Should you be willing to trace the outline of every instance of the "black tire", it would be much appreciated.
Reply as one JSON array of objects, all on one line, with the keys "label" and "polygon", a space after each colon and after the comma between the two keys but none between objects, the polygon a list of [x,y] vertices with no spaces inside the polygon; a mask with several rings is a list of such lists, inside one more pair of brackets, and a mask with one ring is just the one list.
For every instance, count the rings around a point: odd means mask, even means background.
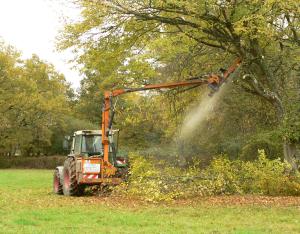
[{"label": "black tire", "polygon": [[63,194],[67,196],[79,196],[83,194],[84,192],[84,187],[78,184],[76,177],[76,162],[75,158],[70,158],[72,157],[65,159],[63,170]]},{"label": "black tire", "polygon": [[61,174],[58,168],[56,168],[53,175],[53,191],[55,194],[59,194],[59,195],[63,194],[63,186],[61,182],[62,181],[61,178]]}]

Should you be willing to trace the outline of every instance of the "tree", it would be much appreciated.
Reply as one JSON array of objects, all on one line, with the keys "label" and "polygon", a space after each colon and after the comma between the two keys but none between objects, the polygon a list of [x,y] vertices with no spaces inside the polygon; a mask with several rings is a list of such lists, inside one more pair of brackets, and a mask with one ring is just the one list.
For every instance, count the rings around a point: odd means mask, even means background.
[{"label": "tree", "polygon": [[7,153],[11,155],[15,154],[16,150],[22,150],[23,153],[34,154],[46,153],[44,149],[51,145],[51,138],[56,128],[63,128],[64,122],[64,116],[68,114],[68,102],[66,94],[68,87],[63,76],[55,71],[53,66],[44,62],[34,55],[29,60],[22,60],[19,53],[13,48],[2,43],[0,46],[0,105],[0,148],[2,154]]},{"label": "tree", "polygon": [[51,138],[54,130],[57,126],[62,127],[64,124],[64,116],[67,115],[70,109],[67,102],[67,85],[64,76],[56,72],[53,66],[45,63],[35,55],[30,59],[24,61],[22,80],[24,85],[23,94],[26,103],[23,103],[23,109],[24,113],[23,122],[23,126],[29,128],[31,140],[26,146],[28,153],[36,152],[37,153],[43,152],[43,147],[51,145]]},{"label": "tree", "polygon": [[[165,68],[171,65],[170,61],[176,59],[180,66],[182,62],[187,69],[182,69],[183,73],[174,76],[181,79],[182,75],[198,75],[205,71],[225,64],[224,59],[229,60],[235,57],[240,57],[243,62],[239,72],[240,76],[236,81],[243,90],[267,102],[274,108],[277,118],[277,127],[284,131],[283,135],[285,159],[296,169],[295,154],[296,143],[299,142],[299,125],[294,123],[299,122],[299,115],[291,114],[299,111],[299,67],[300,53],[299,26],[300,8],[297,0],[267,0],[263,1],[219,0],[195,1],[173,0],[123,0],[97,1],[82,0],[77,1],[83,8],[82,14],[83,18],[81,22],[67,26],[63,38],[61,48],[73,46],[87,51],[77,61],[86,64],[94,64],[85,68],[91,71],[101,71],[97,74],[104,80],[108,80],[114,85],[132,83],[136,84],[142,81],[149,81],[149,76],[136,78],[129,68],[122,73],[129,63],[142,55],[144,57],[143,64],[149,64],[156,72],[161,67]],[[178,45],[175,51],[165,52],[163,49],[153,56],[151,49],[154,41],[163,41],[166,40]],[[186,49],[183,54],[191,59],[184,64],[184,60],[180,57],[182,48]],[[164,57],[171,54],[171,60]],[[162,75],[157,77],[162,80]],[[289,103],[295,103],[292,107]],[[102,59],[102,64],[98,62]]]}]

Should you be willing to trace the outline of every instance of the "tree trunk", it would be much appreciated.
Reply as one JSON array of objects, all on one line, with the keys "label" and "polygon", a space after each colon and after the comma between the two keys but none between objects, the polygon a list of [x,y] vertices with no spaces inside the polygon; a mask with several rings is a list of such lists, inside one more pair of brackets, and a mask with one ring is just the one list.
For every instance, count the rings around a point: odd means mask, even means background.
[{"label": "tree trunk", "polygon": [[284,154],[284,158],[291,166],[294,172],[298,170],[298,166],[300,158],[299,153],[297,150],[297,145],[296,143],[292,143],[285,140],[283,146]]},{"label": "tree trunk", "polygon": [[[284,158],[291,166],[293,171],[295,171],[299,170],[300,154],[297,148],[297,143],[289,141],[289,139],[283,139],[283,152]],[[282,122],[285,115],[281,100],[278,97],[273,104],[273,105],[276,109],[276,111],[277,117],[279,122]]]}]

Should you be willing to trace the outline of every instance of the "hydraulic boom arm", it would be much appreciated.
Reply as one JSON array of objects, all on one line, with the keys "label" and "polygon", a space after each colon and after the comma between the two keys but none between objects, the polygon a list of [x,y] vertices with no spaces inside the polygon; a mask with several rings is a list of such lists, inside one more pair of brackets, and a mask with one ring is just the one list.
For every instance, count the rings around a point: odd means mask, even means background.
[{"label": "hydraulic boom arm", "polygon": [[109,144],[110,146],[109,138],[109,134],[112,127],[112,124],[114,113],[112,110],[113,103],[112,102],[113,97],[115,97],[125,93],[135,92],[147,90],[158,89],[164,89],[168,88],[169,89],[179,87],[184,87],[188,86],[195,87],[206,84],[215,92],[229,77],[238,67],[242,61],[240,59],[236,59],[232,65],[228,69],[223,71],[221,75],[211,74],[206,76],[200,77],[196,77],[185,81],[166,83],[146,85],[140,88],[135,88],[121,89],[110,91],[105,91],[104,96],[104,102],[102,112],[102,142],[103,146],[104,158],[103,158],[105,163],[109,164]]}]

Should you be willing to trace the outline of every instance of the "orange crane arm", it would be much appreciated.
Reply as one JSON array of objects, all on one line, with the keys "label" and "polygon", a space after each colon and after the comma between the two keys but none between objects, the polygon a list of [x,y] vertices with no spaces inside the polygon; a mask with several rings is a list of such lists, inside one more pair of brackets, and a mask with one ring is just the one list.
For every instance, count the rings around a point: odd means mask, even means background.
[{"label": "orange crane arm", "polygon": [[241,59],[237,58],[234,62],[221,76],[214,74],[209,75],[204,78],[197,77],[189,80],[183,81],[166,83],[146,85],[140,88],[119,89],[111,91],[104,91],[104,100],[102,112],[102,140],[104,156],[104,162],[109,162],[108,155],[109,157],[109,144],[110,146],[109,137],[109,133],[111,129],[114,112],[111,111],[112,105],[112,98],[126,93],[142,91],[156,89],[163,89],[167,88],[169,89],[177,87],[194,86],[199,86],[204,84],[213,85],[217,87],[221,86],[224,81],[234,72],[241,63]]}]

